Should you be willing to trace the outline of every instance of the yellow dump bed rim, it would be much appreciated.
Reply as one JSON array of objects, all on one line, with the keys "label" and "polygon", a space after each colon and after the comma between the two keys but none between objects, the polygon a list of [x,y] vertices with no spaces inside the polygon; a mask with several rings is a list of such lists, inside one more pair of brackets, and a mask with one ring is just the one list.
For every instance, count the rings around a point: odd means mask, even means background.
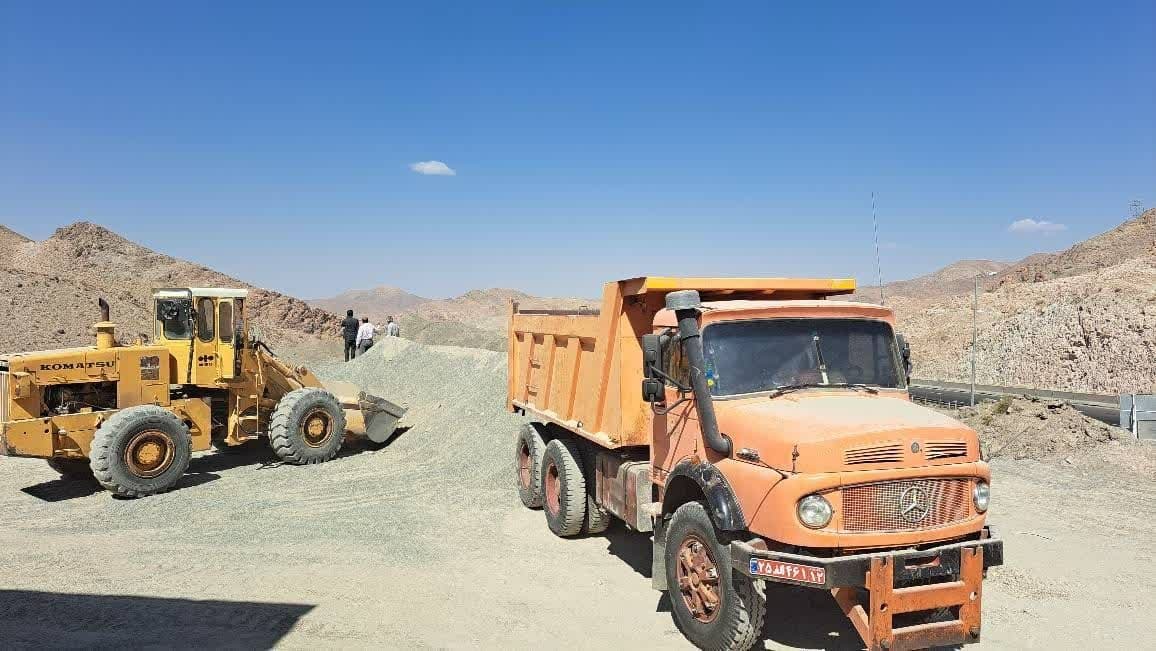
[{"label": "yellow dump bed rim", "polygon": [[658,277],[650,276],[623,281],[627,295],[638,295],[650,293],[665,293],[682,290],[698,290],[703,300],[724,299],[741,295],[745,297],[769,297],[776,293],[802,293],[818,296],[829,296],[853,293],[856,288],[855,280],[847,278],[694,278]]}]

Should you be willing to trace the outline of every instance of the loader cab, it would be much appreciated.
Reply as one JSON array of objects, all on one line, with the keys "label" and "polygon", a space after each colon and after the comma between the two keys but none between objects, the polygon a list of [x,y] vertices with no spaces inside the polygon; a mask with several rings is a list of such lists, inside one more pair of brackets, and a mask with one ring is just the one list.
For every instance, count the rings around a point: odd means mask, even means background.
[{"label": "loader cab", "polygon": [[[244,315],[244,303],[248,293],[245,289],[203,288],[165,288],[154,291],[154,338],[157,344],[165,347],[169,350],[168,371],[170,383],[204,386],[212,386],[235,379],[240,373],[240,352],[246,344],[248,330]],[[159,367],[165,369],[164,360],[160,360]]]}]

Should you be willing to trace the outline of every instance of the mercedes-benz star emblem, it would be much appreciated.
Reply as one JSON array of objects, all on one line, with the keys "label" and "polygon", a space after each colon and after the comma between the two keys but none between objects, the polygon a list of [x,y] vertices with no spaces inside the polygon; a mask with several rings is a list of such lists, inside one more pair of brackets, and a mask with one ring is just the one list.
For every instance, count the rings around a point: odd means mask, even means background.
[{"label": "mercedes-benz star emblem", "polygon": [[914,486],[903,491],[899,498],[899,508],[900,516],[905,520],[912,523],[916,523],[921,521],[926,518],[930,511],[929,499],[926,491],[921,488]]}]

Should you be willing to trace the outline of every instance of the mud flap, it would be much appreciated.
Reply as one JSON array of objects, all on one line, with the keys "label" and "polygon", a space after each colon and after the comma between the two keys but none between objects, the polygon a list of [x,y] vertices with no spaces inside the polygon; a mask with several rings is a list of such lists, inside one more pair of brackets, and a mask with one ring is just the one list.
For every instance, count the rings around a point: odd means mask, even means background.
[{"label": "mud flap", "polygon": [[655,519],[653,534],[652,559],[652,586],[656,591],[665,592],[668,587],[665,562],[665,551],[667,540],[667,524],[664,518],[659,517]]}]

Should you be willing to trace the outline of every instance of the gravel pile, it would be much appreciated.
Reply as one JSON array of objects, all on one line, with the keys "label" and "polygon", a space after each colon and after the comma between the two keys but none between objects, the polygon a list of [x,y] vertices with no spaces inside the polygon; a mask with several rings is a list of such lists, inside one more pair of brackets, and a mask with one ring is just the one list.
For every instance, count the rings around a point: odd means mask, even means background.
[{"label": "gravel pile", "polygon": [[369,392],[405,406],[408,410],[400,425],[409,428],[390,449],[390,459],[408,465],[414,473],[424,476],[442,475],[446,481],[415,482],[417,490],[436,491],[448,490],[474,495],[480,490],[508,491],[512,435],[522,420],[505,409],[507,360],[505,354],[487,350],[442,346],[428,346],[400,338],[383,338],[364,355],[348,363],[337,361],[315,364],[314,370],[322,380],[350,381]]},{"label": "gravel pile", "polygon": [[1043,400],[1026,397],[1018,397],[980,403],[973,407],[960,408],[954,415],[979,432],[984,459],[1007,458],[1040,460],[1065,456],[1107,445],[1122,445],[1136,442],[1130,433],[1088,417],[1064,402]]}]

